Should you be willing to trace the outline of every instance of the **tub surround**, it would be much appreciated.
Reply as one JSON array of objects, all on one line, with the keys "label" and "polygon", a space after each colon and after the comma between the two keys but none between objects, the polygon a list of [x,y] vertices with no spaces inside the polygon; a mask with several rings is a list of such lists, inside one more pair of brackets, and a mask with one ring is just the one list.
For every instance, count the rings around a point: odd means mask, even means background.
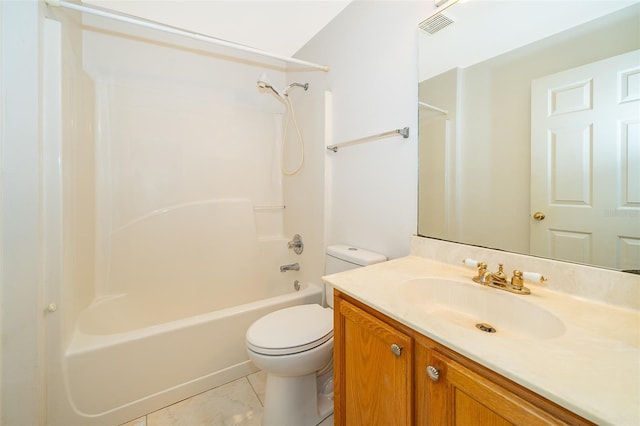
[{"label": "tub surround", "polygon": [[[409,256],[360,269],[323,277],[336,288],[415,330],[587,419],[599,424],[640,424],[640,320],[639,297],[640,277],[608,270],[554,261],[419,237],[413,237]],[[517,298],[523,298],[556,315],[565,325],[564,333],[556,337],[543,339],[505,333],[485,334],[472,327],[462,326],[427,313],[400,296],[400,284],[412,279],[427,277],[442,277],[479,286],[470,280],[477,270],[461,266],[460,261],[468,256],[489,263],[491,271],[499,262],[505,264],[505,270],[518,269],[543,273],[549,280],[543,284],[525,283],[532,291],[531,295],[513,295],[496,289],[482,288]]]}]

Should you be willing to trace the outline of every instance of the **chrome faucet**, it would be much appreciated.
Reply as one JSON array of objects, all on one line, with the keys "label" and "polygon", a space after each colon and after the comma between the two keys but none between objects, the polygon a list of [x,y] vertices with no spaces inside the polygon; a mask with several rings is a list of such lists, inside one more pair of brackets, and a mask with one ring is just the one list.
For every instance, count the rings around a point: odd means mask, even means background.
[{"label": "chrome faucet", "polygon": [[300,270],[300,266],[299,263],[295,262],[297,263],[282,265],[280,267],[280,271],[283,272],[290,271],[288,270],[298,271]]}]

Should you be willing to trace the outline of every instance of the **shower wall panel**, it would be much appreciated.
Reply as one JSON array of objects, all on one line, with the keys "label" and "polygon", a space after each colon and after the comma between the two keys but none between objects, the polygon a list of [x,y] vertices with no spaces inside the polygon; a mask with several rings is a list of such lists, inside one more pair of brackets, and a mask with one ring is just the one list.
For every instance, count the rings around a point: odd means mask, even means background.
[{"label": "shower wall panel", "polygon": [[[237,252],[236,256],[248,256],[258,251],[257,238],[282,238],[282,209],[252,211],[254,207],[283,205],[281,175],[278,166],[284,104],[257,89],[256,80],[265,69],[241,59],[232,60],[220,51],[214,52],[203,46],[183,46],[179,40],[171,39],[151,42],[146,38],[100,31],[84,31],[84,67],[96,83],[96,142],[95,155],[96,177],[96,291],[99,296],[117,293],[140,292],[159,283],[153,277],[160,275],[163,268],[147,272],[132,269],[130,274],[123,271],[121,260],[131,254],[131,246],[121,243],[144,234],[146,239],[134,249],[138,254],[146,248],[170,245],[159,259],[165,262],[195,266],[195,261],[173,257],[179,244],[186,244],[185,236],[191,233],[194,238],[192,247],[207,243],[196,239],[211,238],[222,228],[252,230],[253,239]],[[250,215],[221,213],[230,200],[247,200]],[[276,85],[284,81],[284,72],[269,70],[270,76]],[[157,232],[147,228],[152,223],[164,223]],[[209,220],[197,215],[211,208]],[[215,220],[224,222],[223,227],[209,226]],[[200,231],[194,229],[195,223],[203,225]],[[216,251],[210,249],[214,261]]]},{"label": "shower wall panel", "polygon": [[62,14],[59,29],[61,68],[56,75],[61,87],[59,103],[61,112],[60,116],[61,142],[59,149],[60,198],[58,207],[61,213],[61,250],[60,254],[62,287],[60,296],[55,298],[64,308],[60,312],[64,316],[62,332],[63,343],[68,345],[78,313],[87,306],[95,296],[95,289],[93,285],[95,270],[95,172],[94,115],[95,94],[93,81],[83,69],[82,58],[82,31],[77,22]]}]

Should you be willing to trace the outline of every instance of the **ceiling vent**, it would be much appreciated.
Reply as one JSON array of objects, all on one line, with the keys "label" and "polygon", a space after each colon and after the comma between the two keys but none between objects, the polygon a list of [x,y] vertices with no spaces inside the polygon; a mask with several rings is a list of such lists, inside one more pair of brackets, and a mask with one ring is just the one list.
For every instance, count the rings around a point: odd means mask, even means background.
[{"label": "ceiling vent", "polygon": [[438,13],[426,19],[419,24],[419,28],[429,34],[433,35],[450,25],[454,23],[454,21],[441,13]]}]

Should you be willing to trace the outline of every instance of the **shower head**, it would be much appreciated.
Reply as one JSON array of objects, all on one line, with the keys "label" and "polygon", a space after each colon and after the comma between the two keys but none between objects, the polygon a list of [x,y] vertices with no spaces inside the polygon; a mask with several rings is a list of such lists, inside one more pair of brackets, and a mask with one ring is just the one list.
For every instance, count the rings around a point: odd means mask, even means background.
[{"label": "shower head", "polygon": [[282,96],[279,91],[274,88],[270,80],[266,74],[267,73],[263,73],[260,78],[257,82],[258,87],[262,89],[270,89],[278,96],[282,98],[283,98],[283,94]]},{"label": "shower head", "polygon": [[297,83],[293,83],[289,85],[283,90],[283,96],[288,96],[288,92],[294,87],[301,87],[306,91],[308,90],[309,84],[307,83],[303,84]]},{"label": "shower head", "polygon": [[263,73],[260,78],[257,82],[258,87],[262,89],[269,89],[273,91],[276,95],[283,99],[288,96],[288,92],[294,87],[302,87],[305,91],[308,90],[308,83],[304,84],[297,83],[293,83],[289,85],[282,91],[278,91],[272,84],[270,80],[267,75]]}]

